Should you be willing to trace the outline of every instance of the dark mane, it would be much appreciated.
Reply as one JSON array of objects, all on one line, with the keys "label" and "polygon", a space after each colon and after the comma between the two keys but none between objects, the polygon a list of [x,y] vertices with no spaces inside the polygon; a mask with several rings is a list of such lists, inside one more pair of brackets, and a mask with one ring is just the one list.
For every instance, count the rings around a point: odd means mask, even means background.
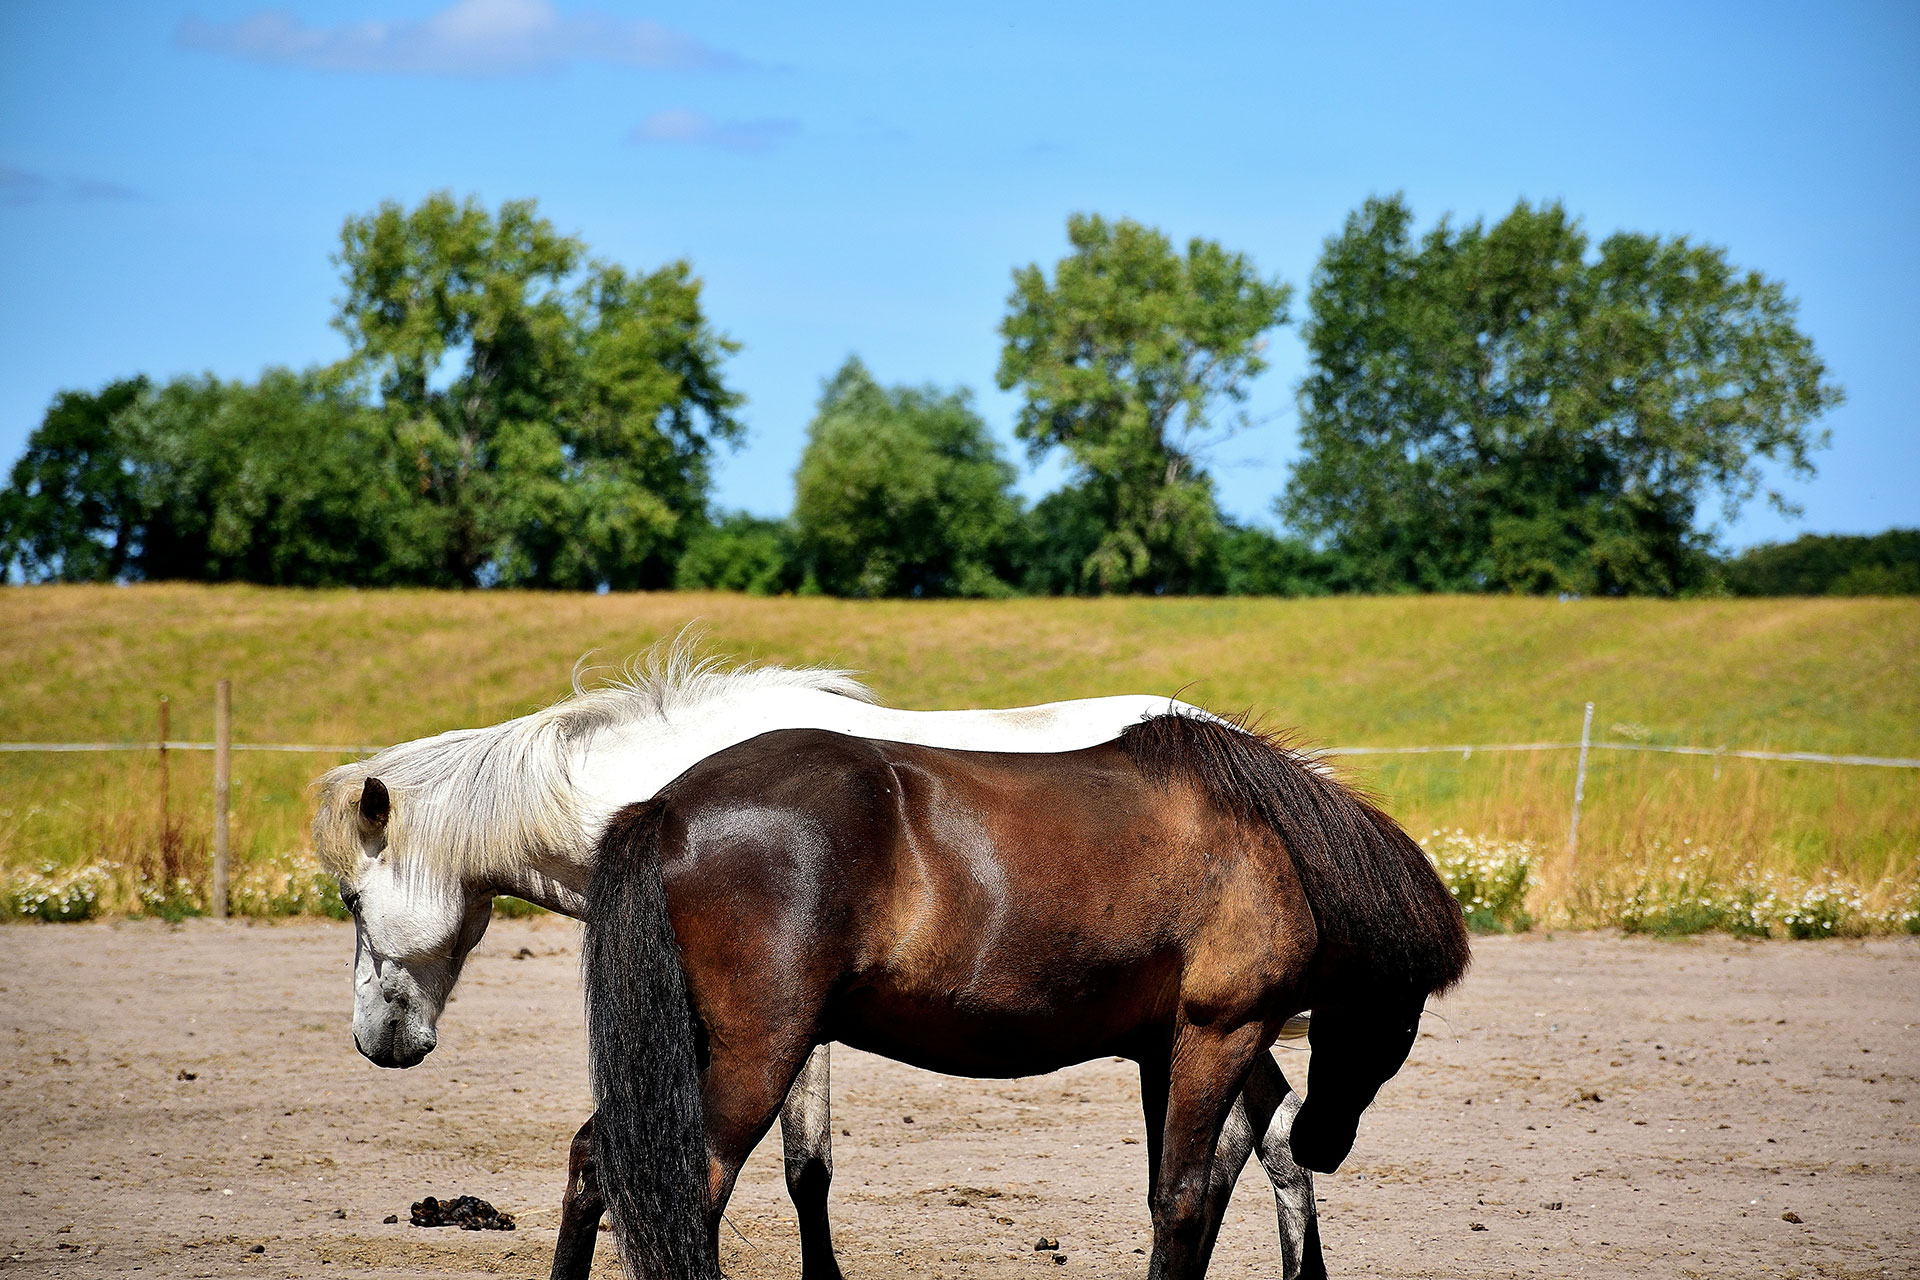
[{"label": "dark mane", "polygon": [[1251,825],[1263,825],[1278,833],[1294,863],[1323,941],[1344,949],[1356,961],[1384,977],[1424,991],[1441,991],[1459,981],[1470,960],[1469,942],[1462,911],[1419,846],[1376,805],[1325,773],[1281,738],[1250,727],[1244,719],[1226,720],[1176,713],[1150,717],[1124,731],[1119,744],[1147,777],[1163,786],[1178,777],[1199,788],[1216,807]]}]

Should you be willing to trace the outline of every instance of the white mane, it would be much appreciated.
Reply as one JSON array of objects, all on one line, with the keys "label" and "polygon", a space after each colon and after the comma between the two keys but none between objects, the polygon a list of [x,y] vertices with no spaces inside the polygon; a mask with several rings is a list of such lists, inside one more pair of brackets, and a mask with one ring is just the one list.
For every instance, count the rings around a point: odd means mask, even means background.
[{"label": "white mane", "polygon": [[542,850],[567,849],[581,840],[582,826],[567,765],[574,748],[599,731],[645,718],[665,720],[713,701],[758,690],[800,688],[871,702],[874,694],[848,671],[731,663],[721,655],[701,655],[699,642],[684,632],[671,642],[662,642],[589,688],[590,668],[576,664],[571,695],[545,709],[489,727],[453,731],[392,746],[369,759],[337,767],[323,776],[313,829],[314,845],[323,867],[337,876],[350,875],[359,851],[354,810],[366,778],[378,776],[393,797],[389,845],[423,871],[474,878],[510,868]]}]

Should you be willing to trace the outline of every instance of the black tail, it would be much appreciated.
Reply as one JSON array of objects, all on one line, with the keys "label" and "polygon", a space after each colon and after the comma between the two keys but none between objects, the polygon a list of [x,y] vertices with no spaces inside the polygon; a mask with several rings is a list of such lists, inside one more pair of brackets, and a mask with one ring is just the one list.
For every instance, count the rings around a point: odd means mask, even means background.
[{"label": "black tail", "polygon": [[1383,812],[1278,740],[1236,723],[1186,713],[1149,717],[1125,730],[1119,742],[1148,777],[1162,783],[1178,777],[1198,785],[1217,807],[1248,823],[1276,830],[1292,858],[1322,939],[1345,949],[1357,964],[1422,992],[1440,991],[1460,980],[1471,957],[1463,913],[1420,847]]},{"label": "black tail", "polygon": [[583,957],[599,1183],[612,1217],[626,1274],[636,1280],[718,1280],[720,1274],[708,1223],[708,1163],[693,1017],[665,897],[660,850],[663,809],[656,801],[627,807],[614,816],[602,836],[589,894]]}]

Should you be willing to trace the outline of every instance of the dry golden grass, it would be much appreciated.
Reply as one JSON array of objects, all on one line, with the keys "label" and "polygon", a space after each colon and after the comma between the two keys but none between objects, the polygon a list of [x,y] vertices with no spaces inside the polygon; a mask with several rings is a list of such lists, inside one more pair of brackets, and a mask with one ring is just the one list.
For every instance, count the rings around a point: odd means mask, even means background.
[{"label": "dry golden grass", "polygon": [[[237,741],[380,744],[517,715],[565,694],[570,666],[585,652],[614,663],[698,618],[719,650],[776,662],[840,664],[862,670],[888,703],[924,707],[1006,705],[1125,691],[1172,692],[1223,711],[1252,710],[1326,745],[1399,745],[1577,739],[1583,702],[1596,702],[1595,738],[1920,757],[1920,603],[1905,600],[1599,601],[1432,597],[1303,600],[1105,600],[911,603],[752,599],[728,594],[584,595],[278,590],[173,585],[0,590],[0,740],[151,739],[157,695],[171,694],[175,738],[210,738],[213,682],[232,677]],[[1343,767],[1376,789],[1416,835],[1439,826],[1537,842],[1551,882],[1600,871],[1685,839],[1787,874],[1832,870],[1865,885],[1911,878],[1920,849],[1920,771],[1596,753],[1590,767],[1577,868],[1567,866],[1564,845],[1575,763],[1571,753],[1347,759]],[[140,755],[0,755],[0,867],[100,859],[157,867],[160,857],[156,760]],[[235,846],[243,858],[279,854],[302,843],[309,781],[333,760],[321,756],[236,756]],[[210,759],[177,753],[171,764],[179,866],[197,872],[209,832]]]}]

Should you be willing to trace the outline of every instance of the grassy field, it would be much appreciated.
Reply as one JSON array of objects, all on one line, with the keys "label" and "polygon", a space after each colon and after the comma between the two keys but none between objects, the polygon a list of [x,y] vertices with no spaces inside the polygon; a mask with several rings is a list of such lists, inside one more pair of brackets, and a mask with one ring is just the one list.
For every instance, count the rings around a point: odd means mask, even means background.
[{"label": "grassy field", "polygon": [[[1920,757],[1920,602],[1870,599],[1668,602],[1423,597],[1302,600],[1126,600],[909,603],[755,599],[725,594],[607,596],[146,587],[0,589],[0,740],[75,741],[153,738],[158,695],[170,695],[175,739],[211,738],[213,682],[233,679],[236,741],[382,744],[519,714],[563,696],[576,658],[616,662],[699,618],[717,650],[775,662],[840,664],[861,670],[889,704],[923,707],[1008,705],[1124,691],[1166,692],[1225,711],[1253,710],[1322,744],[1378,746],[1577,739],[1584,702],[1595,702],[1595,739]],[[1920,858],[1920,771],[1597,752],[1590,767],[1577,861],[1565,849],[1575,758],[1564,753],[1345,759],[1341,767],[1375,789],[1415,835],[1455,827],[1492,842],[1526,842],[1537,903],[1589,901],[1679,857],[1723,875],[1748,862],[1783,876],[1842,875],[1878,902],[1906,892]],[[174,830],[163,840],[154,754],[0,756],[0,868],[65,867],[106,860],[153,875],[200,876],[209,829],[210,757],[175,752],[170,769]],[[235,850],[252,863],[297,865],[311,781],[332,759],[243,753],[235,760]]]}]

